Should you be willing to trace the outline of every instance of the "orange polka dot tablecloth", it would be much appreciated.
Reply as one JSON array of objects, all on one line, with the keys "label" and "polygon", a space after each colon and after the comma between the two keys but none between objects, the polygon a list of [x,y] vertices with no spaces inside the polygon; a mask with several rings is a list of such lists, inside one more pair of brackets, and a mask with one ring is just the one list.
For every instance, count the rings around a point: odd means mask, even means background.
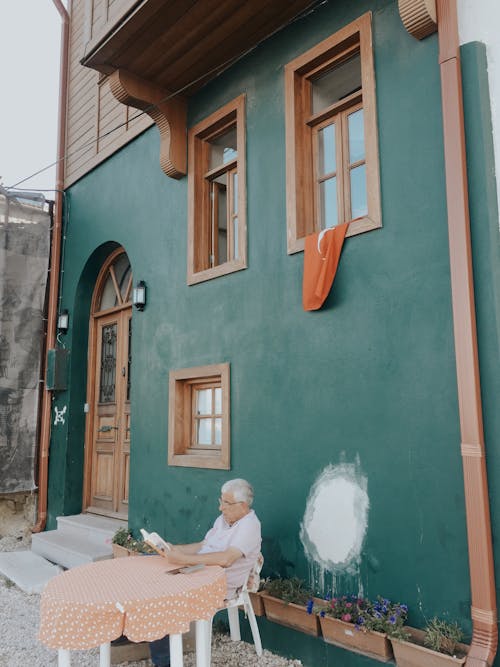
[{"label": "orange polka dot tablecloth", "polygon": [[77,567],[58,575],[48,583],[41,596],[39,640],[48,648],[73,650],[92,648],[111,641],[124,634],[133,642],[156,640],[167,634],[187,633],[191,620],[209,619],[223,606],[226,593],[226,578],[223,568],[216,566],[209,566],[189,574],[168,574],[167,570],[175,568],[159,556],[111,559]]}]

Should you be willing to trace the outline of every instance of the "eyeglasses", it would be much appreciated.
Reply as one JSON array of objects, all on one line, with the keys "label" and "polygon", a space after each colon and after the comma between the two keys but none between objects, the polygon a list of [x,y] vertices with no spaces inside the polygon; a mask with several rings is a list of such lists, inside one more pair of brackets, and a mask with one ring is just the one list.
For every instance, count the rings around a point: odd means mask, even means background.
[{"label": "eyeglasses", "polygon": [[244,501],[240,501],[230,502],[226,500],[224,500],[221,496],[219,499],[219,504],[225,506],[230,506],[242,503]]}]

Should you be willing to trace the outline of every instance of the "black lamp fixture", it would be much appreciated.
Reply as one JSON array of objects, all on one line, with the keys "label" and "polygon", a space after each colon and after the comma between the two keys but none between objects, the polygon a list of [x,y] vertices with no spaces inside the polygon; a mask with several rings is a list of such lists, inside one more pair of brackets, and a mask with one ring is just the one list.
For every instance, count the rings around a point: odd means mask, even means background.
[{"label": "black lamp fixture", "polygon": [[146,304],[146,283],[141,280],[136,285],[133,290],[133,304],[139,311],[143,311]]},{"label": "black lamp fixture", "polygon": [[62,334],[66,334],[68,330],[69,326],[69,313],[67,309],[63,309],[58,316],[57,325],[58,332]]}]

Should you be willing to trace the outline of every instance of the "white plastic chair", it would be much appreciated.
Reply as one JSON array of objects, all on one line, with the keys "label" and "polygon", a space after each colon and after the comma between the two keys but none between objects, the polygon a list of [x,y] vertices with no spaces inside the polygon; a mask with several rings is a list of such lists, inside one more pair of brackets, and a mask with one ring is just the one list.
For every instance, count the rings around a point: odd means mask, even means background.
[{"label": "white plastic chair", "polygon": [[[264,561],[262,554],[259,554],[255,563],[249,573],[245,582],[235,598],[226,601],[225,606],[216,611],[221,611],[227,608],[230,631],[230,636],[232,641],[241,641],[238,609],[242,606],[249,622],[256,652],[259,657],[262,655],[262,645],[259,631],[255,615],[249,593],[258,591],[260,582],[260,573],[262,569]],[[213,617],[210,622],[206,648],[207,656],[207,664],[211,665],[211,629]]]}]

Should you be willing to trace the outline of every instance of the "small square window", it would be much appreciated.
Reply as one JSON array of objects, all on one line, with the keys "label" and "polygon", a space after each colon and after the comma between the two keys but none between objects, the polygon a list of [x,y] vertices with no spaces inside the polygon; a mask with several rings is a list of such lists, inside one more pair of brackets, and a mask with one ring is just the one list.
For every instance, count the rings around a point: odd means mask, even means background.
[{"label": "small square window", "polygon": [[285,66],[286,110],[287,192],[287,236],[288,252],[293,253],[303,249],[305,235],[347,222],[351,222],[347,235],[352,236],[381,226],[379,173],[375,100],[375,85],[371,31],[371,14],[367,13]]},{"label": "small square window", "polygon": [[229,445],[230,441],[229,396],[229,363],[170,371],[169,379],[169,414],[168,465],[224,469],[230,469],[230,458]]},{"label": "small square window", "polygon": [[240,96],[189,130],[188,151],[188,285],[246,268],[245,162],[244,96]]}]

